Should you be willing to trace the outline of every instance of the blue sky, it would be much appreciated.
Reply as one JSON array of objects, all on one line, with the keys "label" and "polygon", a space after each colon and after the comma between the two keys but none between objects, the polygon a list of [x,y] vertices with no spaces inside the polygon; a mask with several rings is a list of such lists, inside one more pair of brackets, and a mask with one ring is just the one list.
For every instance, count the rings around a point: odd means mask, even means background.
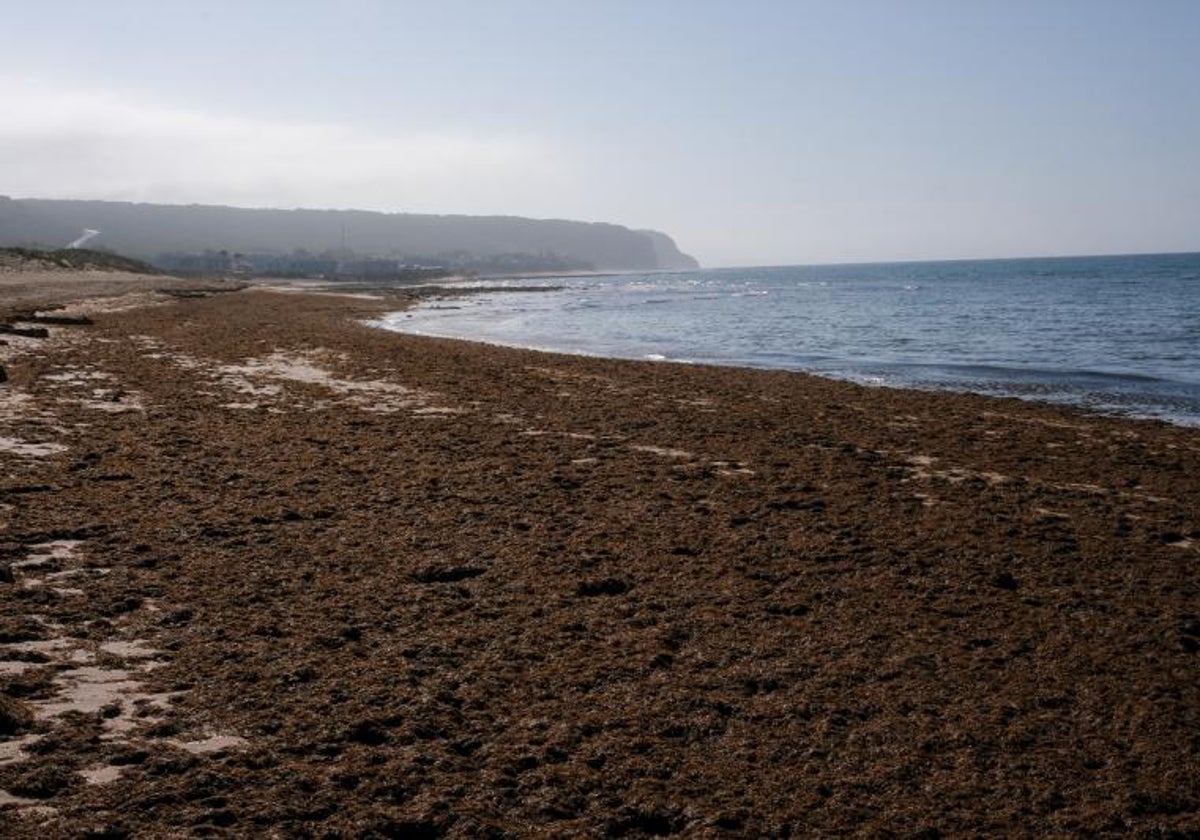
[{"label": "blue sky", "polygon": [[606,221],[664,230],[708,266],[1200,249],[1200,2],[1074,0],[761,2],[505,2],[223,2],[0,2],[7,34],[0,69],[0,194],[271,206],[358,207],[391,211],[508,214]]}]

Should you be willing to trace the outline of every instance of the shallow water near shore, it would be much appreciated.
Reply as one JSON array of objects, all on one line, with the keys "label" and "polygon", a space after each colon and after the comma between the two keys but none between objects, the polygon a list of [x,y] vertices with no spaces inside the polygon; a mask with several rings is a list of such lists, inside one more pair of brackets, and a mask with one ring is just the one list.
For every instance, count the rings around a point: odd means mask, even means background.
[{"label": "shallow water near shore", "polygon": [[[379,325],[399,331],[571,353],[803,371],[874,385],[965,391],[1070,404],[1105,412],[1162,419],[1179,425],[1200,426],[1200,254],[1122,256],[724,269],[618,276],[488,280],[487,287],[514,286],[524,290],[426,302],[414,310],[388,315]],[[540,283],[546,291],[527,291]]]}]

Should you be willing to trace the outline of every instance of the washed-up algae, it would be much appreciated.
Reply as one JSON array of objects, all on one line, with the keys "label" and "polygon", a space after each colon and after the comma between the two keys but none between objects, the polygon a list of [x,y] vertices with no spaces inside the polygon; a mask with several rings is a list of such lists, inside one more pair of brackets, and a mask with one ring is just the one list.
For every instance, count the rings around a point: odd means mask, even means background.
[{"label": "washed-up algae", "polygon": [[13,571],[0,590],[0,682],[12,725],[0,735],[0,815],[10,836],[659,836],[796,836],[827,833],[902,834],[1194,833],[1200,830],[1200,589],[1200,432],[1008,400],[859,387],[795,374],[569,357],[391,334],[361,324],[402,302],[249,290],[90,315],[91,325],[50,326],[50,337],[8,359],[6,437],[62,449],[0,452],[0,560]]}]

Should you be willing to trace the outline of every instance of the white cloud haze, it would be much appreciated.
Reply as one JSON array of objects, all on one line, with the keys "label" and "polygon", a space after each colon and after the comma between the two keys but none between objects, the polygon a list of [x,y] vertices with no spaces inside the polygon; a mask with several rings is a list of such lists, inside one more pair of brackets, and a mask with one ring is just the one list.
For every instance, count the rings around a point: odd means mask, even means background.
[{"label": "white cloud haze", "polygon": [[0,61],[0,195],[557,217],[662,229],[707,266],[1183,250],[1200,248],[1200,52],[1195,49],[1200,3],[1105,0],[1049,3],[857,2],[606,2],[317,2],[313,0],[168,3],[133,0],[7,3]]},{"label": "white cloud haze", "polygon": [[0,192],[17,197],[80,198],[160,202],[187,202],[260,206],[332,207],[421,212],[540,213],[539,197],[554,195],[568,175],[562,154],[535,137],[518,135],[487,137],[425,131],[386,135],[334,123],[273,121],[166,106],[132,95],[102,90],[72,89],[20,78],[0,77]]}]

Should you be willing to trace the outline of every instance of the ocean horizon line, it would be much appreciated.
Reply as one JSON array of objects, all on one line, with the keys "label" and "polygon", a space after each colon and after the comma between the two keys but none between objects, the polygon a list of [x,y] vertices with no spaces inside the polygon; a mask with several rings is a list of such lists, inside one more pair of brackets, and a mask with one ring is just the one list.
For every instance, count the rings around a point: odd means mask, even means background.
[{"label": "ocean horizon line", "polygon": [[1200,255],[1200,247],[1190,250],[1150,251],[1032,255],[1010,256],[913,258],[834,261],[820,261],[750,264],[703,265],[698,269],[661,269],[649,272],[627,271],[618,272],[606,271],[601,274],[637,274],[641,273],[676,274],[699,270],[779,269],[788,268],[872,266],[969,263],[990,263],[1016,261],[1130,258],[1147,257],[1183,257]]}]

